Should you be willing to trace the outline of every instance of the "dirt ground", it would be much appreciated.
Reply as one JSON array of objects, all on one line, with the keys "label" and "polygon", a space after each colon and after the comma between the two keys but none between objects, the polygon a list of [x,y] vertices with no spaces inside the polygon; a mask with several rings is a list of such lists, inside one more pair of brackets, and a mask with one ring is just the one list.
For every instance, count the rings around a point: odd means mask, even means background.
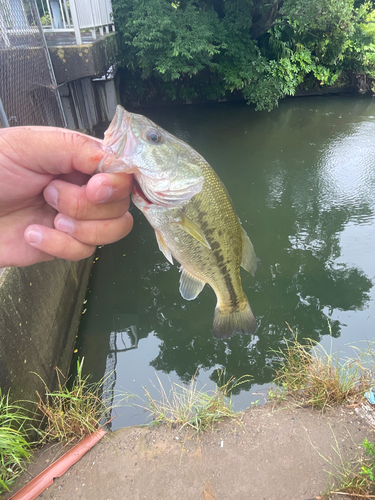
[{"label": "dirt ground", "polygon": [[[374,443],[374,428],[368,420],[358,414],[358,407],[344,407],[322,413],[309,409],[275,408],[269,405],[250,409],[244,413],[242,420],[228,420],[219,424],[214,431],[209,430],[198,436],[160,426],[156,427],[134,427],[124,428],[108,434],[38,498],[60,500],[224,500],[308,500],[318,498],[325,493],[339,475],[342,463],[353,462],[361,453],[360,444],[366,437]],[[56,457],[58,450],[54,447],[40,452],[18,483],[14,491],[50,464]],[[334,500],[350,498],[342,495],[333,495]]]}]

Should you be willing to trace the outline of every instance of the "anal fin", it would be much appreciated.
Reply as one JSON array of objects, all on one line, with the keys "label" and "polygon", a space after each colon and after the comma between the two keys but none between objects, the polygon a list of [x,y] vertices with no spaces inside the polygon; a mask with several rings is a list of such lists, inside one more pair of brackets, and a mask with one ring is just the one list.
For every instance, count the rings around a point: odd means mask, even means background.
[{"label": "anal fin", "polygon": [[205,283],[198,279],[194,277],[188,272],[183,268],[181,268],[180,285],[179,289],[182,297],[186,300],[192,300],[196,298],[202,290],[205,284]]}]

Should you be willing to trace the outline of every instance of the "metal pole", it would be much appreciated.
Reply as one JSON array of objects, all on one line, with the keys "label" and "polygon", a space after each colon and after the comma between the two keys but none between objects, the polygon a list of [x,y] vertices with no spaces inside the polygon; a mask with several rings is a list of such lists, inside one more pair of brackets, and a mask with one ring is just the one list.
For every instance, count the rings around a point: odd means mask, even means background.
[{"label": "metal pole", "polygon": [[72,17],[74,30],[76,39],[76,43],[79,45],[82,45],[82,40],[80,30],[80,26],[79,19],[75,2],[75,0],[70,0],[70,9]]},{"label": "metal pole", "polygon": [[52,25],[54,29],[60,29],[64,28],[63,21],[61,17],[60,6],[59,1],[57,0],[50,0],[50,5],[53,17],[52,22],[53,20]]},{"label": "metal pole", "polygon": [[92,23],[93,29],[91,30],[92,34],[92,38],[95,39],[96,39],[96,20],[94,14],[93,8],[91,0],[89,0],[91,16]]},{"label": "metal pole", "polygon": [[1,98],[0,99],[0,120],[2,123],[3,127],[9,127],[9,123],[3,106]]}]

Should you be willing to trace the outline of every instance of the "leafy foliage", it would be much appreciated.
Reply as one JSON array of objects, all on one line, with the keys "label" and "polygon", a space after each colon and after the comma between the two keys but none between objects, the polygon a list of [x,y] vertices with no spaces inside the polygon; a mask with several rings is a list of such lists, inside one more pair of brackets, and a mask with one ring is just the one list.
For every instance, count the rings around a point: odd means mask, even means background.
[{"label": "leafy foliage", "polygon": [[19,406],[9,403],[9,395],[3,395],[0,388],[0,494],[6,491],[9,491],[9,487],[22,470],[23,464],[30,457],[30,445],[27,440],[27,434],[24,427],[26,423],[30,418],[26,416],[24,411]]},{"label": "leafy foliage", "polygon": [[339,485],[338,489],[331,491],[331,493],[339,493],[344,494],[351,498],[374,498],[375,482],[374,470],[375,464],[375,446],[366,438],[361,445],[365,451],[365,456],[358,459],[346,465],[341,459],[342,464],[338,471],[338,475]]},{"label": "leafy foliage", "polygon": [[251,103],[255,103],[258,109],[272,109],[283,96],[294,95],[297,89],[342,83],[353,80],[353,76],[363,75],[372,78],[375,73],[375,56],[374,31],[371,27],[374,6],[372,2],[347,0],[182,0],[175,2],[168,0],[113,0],[114,19],[123,41],[121,64],[126,70],[128,92],[127,99],[144,101],[156,95],[172,98],[190,99],[195,98],[216,99],[235,92],[242,94]]}]

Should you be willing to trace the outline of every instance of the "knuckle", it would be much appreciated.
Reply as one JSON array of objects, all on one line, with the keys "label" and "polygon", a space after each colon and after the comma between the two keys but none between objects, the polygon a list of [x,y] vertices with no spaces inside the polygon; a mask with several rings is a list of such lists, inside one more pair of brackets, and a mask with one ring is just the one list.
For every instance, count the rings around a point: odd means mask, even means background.
[{"label": "knuckle", "polygon": [[80,203],[79,198],[75,198],[70,202],[69,209],[69,215],[74,219],[78,219],[81,210],[80,207]]},{"label": "knuckle", "polygon": [[66,131],[64,134],[64,139],[67,147],[68,147],[74,150],[76,149],[80,149],[84,147],[89,143],[91,139],[87,136],[78,132],[71,132]]},{"label": "knuckle", "polygon": [[94,224],[91,232],[90,233],[90,243],[93,244],[104,244],[103,241],[104,237],[103,232],[103,228],[104,230],[103,224]]},{"label": "knuckle", "polygon": [[81,194],[78,198],[77,196],[76,205],[76,219],[80,219],[85,218],[87,210],[87,206],[86,201],[84,197],[81,192]]},{"label": "knuckle", "polygon": [[74,198],[73,199],[69,208],[70,212],[70,216],[74,219],[78,220],[83,219],[87,216],[87,200],[83,190],[81,190],[78,195]]},{"label": "knuckle", "polygon": [[66,235],[62,235],[60,236],[59,249],[59,254],[67,257],[62,257],[67,259],[70,260],[69,257],[72,253],[72,238]]}]

